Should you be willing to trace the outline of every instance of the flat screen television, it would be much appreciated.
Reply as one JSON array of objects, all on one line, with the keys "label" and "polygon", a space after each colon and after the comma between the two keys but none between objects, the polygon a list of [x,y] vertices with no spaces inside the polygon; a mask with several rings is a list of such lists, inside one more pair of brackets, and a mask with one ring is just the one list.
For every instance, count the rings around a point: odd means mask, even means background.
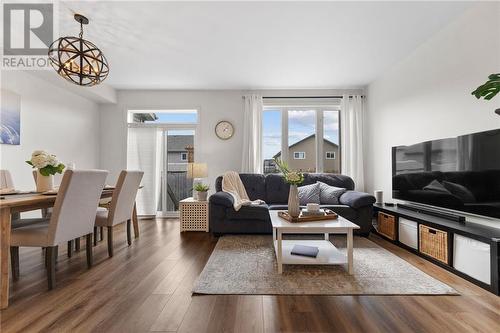
[{"label": "flat screen television", "polygon": [[393,198],[477,215],[500,219],[500,129],[496,129],[457,137],[423,142],[407,146],[392,147],[392,180]]}]

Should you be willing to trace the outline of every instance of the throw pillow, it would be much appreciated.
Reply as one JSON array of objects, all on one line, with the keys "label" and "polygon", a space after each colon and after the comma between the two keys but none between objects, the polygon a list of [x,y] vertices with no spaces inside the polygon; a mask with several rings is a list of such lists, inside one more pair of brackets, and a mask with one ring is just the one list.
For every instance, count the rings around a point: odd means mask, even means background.
[{"label": "throw pillow", "polygon": [[472,192],[466,187],[460,184],[446,181],[443,181],[443,183],[444,187],[454,195],[459,198],[462,202],[467,203],[472,203],[476,202],[476,200]]},{"label": "throw pillow", "polygon": [[444,187],[438,180],[434,180],[424,187],[423,188],[424,190],[428,190],[442,193],[447,194],[451,194],[451,192]]},{"label": "throw pillow", "polygon": [[300,205],[305,205],[308,203],[315,203],[319,204],[320,202],[320,187],[318,183],[314,183],[316,184],[307,185],[298,187],[298,193]]},{"label": "throw pillow", "polygon": [[317,182],[320,186],[320,203],[322,204],[326,204],[335,205],[339,204],[339,199],[342,194],[346,192],[346,188],[343,188],[332,186],[322,182]]}]

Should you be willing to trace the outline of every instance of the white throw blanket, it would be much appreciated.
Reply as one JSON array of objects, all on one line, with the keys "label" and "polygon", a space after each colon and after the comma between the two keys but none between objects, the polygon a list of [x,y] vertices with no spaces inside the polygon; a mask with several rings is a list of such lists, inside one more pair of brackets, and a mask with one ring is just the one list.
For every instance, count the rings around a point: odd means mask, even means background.
[{"label": "white throw blanket", "polygon": [[222,191],[228,193],[233,197],[234,201],[234,207],[235,211],[239,211],[242,206],[253,205],[258,205],[266,202],[259,199],[252,201],[249,198],[245,188],[240,178],[238,173],[234,171],[229,171],[224,173],[222,181]]}]

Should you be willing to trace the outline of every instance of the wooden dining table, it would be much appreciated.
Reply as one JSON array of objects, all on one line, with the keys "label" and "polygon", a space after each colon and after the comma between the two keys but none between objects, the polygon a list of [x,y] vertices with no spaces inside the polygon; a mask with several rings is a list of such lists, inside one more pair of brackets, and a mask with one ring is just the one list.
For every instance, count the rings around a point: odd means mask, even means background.
[{"label": "wooden dining table", "polygon": [[[4,309],[8,307],[9,297],[9,257],[10,245],[11,223],[11,218],[14,213],[30,211],[53,207],[56,199],[57,195],[48,195],[37,193],[22,193],[10,195],[2,195],[0,201],[0,309]],[[139,234],[138,221],[137,217],[136,206],[134,205],[132,220],[134,229],[134,236],[137,238]],[[104,189],[101,195],[101,199],[110,198],[113,194],[113,189]]]}]

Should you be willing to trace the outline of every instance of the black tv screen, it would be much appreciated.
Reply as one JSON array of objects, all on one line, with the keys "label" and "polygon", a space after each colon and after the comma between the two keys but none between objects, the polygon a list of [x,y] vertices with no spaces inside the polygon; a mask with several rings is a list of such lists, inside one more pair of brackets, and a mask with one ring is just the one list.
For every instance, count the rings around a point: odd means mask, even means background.
[{"label": "black tv screen", "polygon": [[457,137],[423,142],[408,146],[398,146],[392,148],[392,178],[393,198],[418,203],[500,219],[500,129],[496,129]]}]

